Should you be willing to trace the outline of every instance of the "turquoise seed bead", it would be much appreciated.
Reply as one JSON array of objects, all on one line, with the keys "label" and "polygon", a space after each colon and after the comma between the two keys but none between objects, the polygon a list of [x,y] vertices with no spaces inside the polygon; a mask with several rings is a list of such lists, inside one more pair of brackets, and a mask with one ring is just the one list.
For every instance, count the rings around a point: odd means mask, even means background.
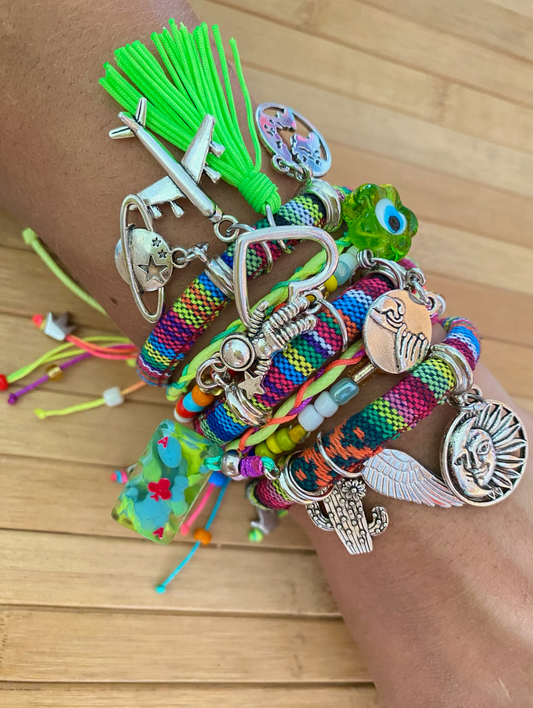
[{"label": "turquoise seed bead", "polygon": [[319,414],[326,418],[333,416],[337,411],[339,407],[338,403],[332,398],[331,394],[327,391],[323,391],[316,399],[313,404],[315,408]]},{"label": "turquoise seed bead", "polygon": [[202,406],[200,406],[193,400],[191,392],[188,392],[182,401],[183,405],[188,411],[198,413],[196,412],[200,412],[205,408]]},{"label": "turquoise seed bead", "polygon": [[356,265],[356,259],[351,253],[342,253],[339,257],[338,265],[334,275],[339,286],[347,282],[350,278]]},{"label": "turquoise seed bead", "polygon": [[344,405],[358,394],[359,390],[359,386],[349,378],[342,378],[333,385],[330,390],[330,394],[335,402],[340,405]]},{"label": "turquoise seed bead", "polygon": [[298,420],[300,424],[307,432],[311,432],[319,428],[324,421],[324,417],[317,411],[313,404],[308,404],[298,415]]}]

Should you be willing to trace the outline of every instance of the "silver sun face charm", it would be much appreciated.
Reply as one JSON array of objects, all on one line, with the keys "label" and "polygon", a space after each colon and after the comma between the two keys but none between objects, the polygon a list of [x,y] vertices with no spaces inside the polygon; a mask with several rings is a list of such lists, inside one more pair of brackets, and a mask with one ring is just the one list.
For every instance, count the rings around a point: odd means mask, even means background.
[{"label": "silver sun face charm", "polygon": [[457,497],[466,503],[473,505],[491,505],[501,501],[514,490],[524,471],[527,459],[527,438],[525,430],[519,418],[506,404],[492,400],[481,401],[464,407],[449,428],[443,442],[441,465],[444,480]]}]

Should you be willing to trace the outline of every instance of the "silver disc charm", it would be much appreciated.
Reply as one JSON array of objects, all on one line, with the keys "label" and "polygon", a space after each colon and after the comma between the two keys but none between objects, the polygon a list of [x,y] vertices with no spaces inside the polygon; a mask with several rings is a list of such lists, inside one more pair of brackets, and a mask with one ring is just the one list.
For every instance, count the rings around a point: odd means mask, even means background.
[{"label": "silver disc charm", "polygon": [[429,312],[424,305],[417,301],[405,290],[398,289],[387,292],[378,298],[371,306],[367,314],[363,329],[363,340],[366,353],[371,362],[381,371],[396,374],[409,371],[426,357],[430,344],[432,328]]},{"label": "silver disc charm", "polygon": [[521,477],[527,463],[527,438],[525,430],[520,419],[508,405],[498,401],[481,399],[462,408],[448,430],[444,439],[441,455],[441,471],[447,485],[459,499],[468,504],[479,506],[486,506],[500,502],[514,490]]},{"label": "silver disc charm", "polygon": [[[129,234],[129,239],[131,259],[136,279],[143,291],[148,292],[156,290],[165,286],[172,274],[173,266],[171,249],[165,240],[156,232],[141,228],[131,228]],[[123,253],[122,242],[118,241],[115,251],[115,262],[119,273],[125,281],[129,283],[129,276]]]},{"label": "silver disc charm", "polygon": [[[272,164],[278,171],[288,173],[303,178],[302,166],[308,169],[314,177],[320,177],[326,174],[331,166],[331,154],[326,142],[320,133],[305,117],[288,107],[278,103],[262,103],[256,110],[256,121],[261,139],[267,150],[273,154]],[[297,134],[298,122],[308,131],[307,137]],[[291,134],[288,146],[280,134],[288,130]]]}]

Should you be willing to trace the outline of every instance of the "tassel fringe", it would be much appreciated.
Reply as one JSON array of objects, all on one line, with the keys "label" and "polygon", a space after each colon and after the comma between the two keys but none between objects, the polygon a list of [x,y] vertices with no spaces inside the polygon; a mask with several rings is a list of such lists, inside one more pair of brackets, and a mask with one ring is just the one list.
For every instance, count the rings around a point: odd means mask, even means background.
[{"label": "tassel fringe", "polygon": [[245,82],[236,42],[231,38],[230,43],[236,72],[246,108],[247,121],[255,155],[254,162],[247,150],[239,124],[231,84],[229,70],[218,26],[214,25],[212,31],[220,66],[221,80],[211,48],[208,28],[205,22],[190,33],[182,23],[179,29],[174,20],[169,20],[169,28],[151,36],[158,51],[163,67],[144,44],[138,41],[114,51],[116,63],[127,79],[109,63],[104,64],[105,75],[99,83],[127,110],[134,114],[139,99],[144,96],[148,99],[147,127],[183,151],[187,149],[207,112],[216,118],[213,139],[226,148],[220,158],[210,153],[207,158],[208,165],[218,171],[224,180],[235,187],[257,212],[265,213],[267,204],[277,213],[282,203],[276,186],[261,170],[261,148],[255,127],[252,103]]}]

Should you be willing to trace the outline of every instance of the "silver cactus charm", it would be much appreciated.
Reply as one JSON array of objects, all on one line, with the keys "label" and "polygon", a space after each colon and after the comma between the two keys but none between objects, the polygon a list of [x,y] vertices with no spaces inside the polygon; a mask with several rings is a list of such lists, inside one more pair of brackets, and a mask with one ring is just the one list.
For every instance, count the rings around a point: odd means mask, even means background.
[{"label": "silver cactus charm", "polygon": [[[386,509],[381,506],[376,506],[371,511],[373,520],[367,521],[362,502],[365,492],[365,485],[363,481],[358,479],[341,479],[334,486],[331,494],[320,502],[314,502],[307,505],[307,511],[314,524],[321,529],[330,531],[335,530],[340,539],[350,554],[358,554],[371,552],[373,547],[372,538],[382,533],[388,527],[388,515]],[[321,503],[324,507],[325,513],[321,507]]]}]

